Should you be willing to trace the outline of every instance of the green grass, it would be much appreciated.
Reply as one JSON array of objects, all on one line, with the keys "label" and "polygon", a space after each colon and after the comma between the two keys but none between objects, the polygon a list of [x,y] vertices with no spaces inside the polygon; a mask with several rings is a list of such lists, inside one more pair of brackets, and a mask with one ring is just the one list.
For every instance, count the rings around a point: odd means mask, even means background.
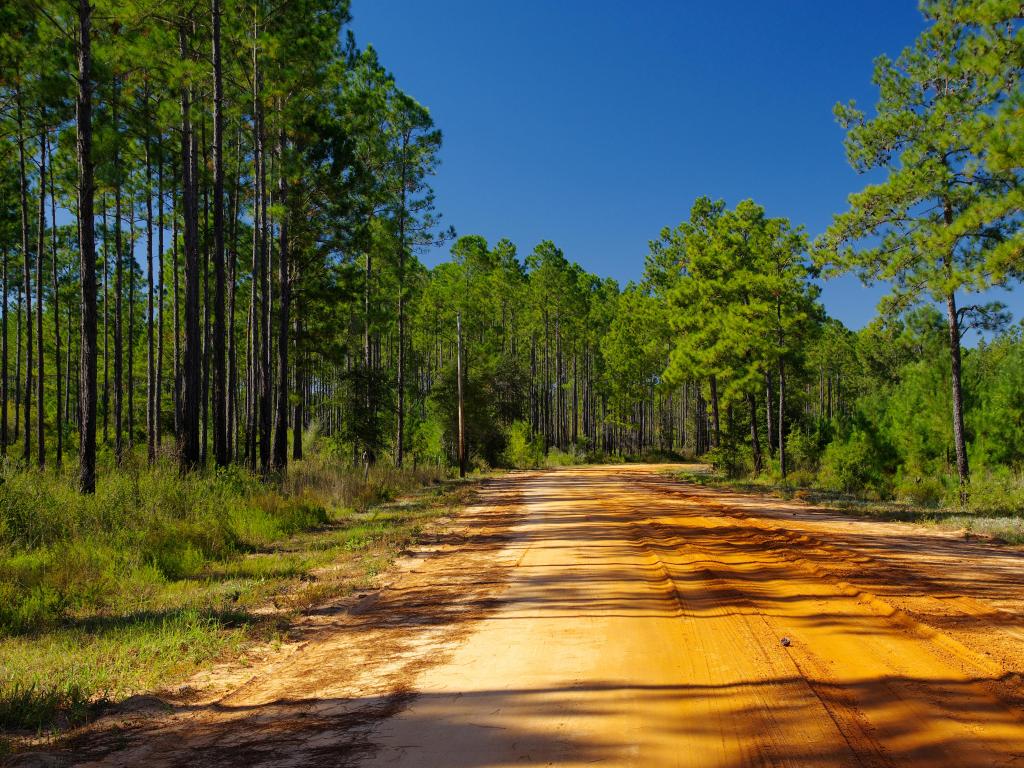
[{"label": "green grass", "polygon": [[[236,657],[251,643],[269,640],[281,633],[294,613],[317,602],[368,587],[396,553],[413,542],[424,524],[464,503],[471,485],[443,481],[441,472],[375,468],[366,482],[362,473],[317,456],[292,465],[287,478],[274,486],[264,485],[240,471],[199,473],[182,479],[172,465],[104,472],[95,497],[79,497],[69,476],[0,469],[0,732],[38,732],[86,720],[98,704],[168,685],[216,659]],[[410,497],[401,503],[388,503],[399,496]]]},{"label": "green grass", "polygon": [[800,472],[784,484],[767,474],[754,478],[731,479],[711,469],[704,471],[691,470],[669,473],[681,481],[745,492],[768,494],[785,499],[798,498],[811,504],[853,515],[885,521],[904,522],[928,525],[944,530],[961,530],[1011,545],[1024,545],[1024,481],[1008,480],[1003,474],[991,475],[981,472],[977,473],[972,482],[971,492],[966,509],[932,500],[925,504],[915,500],[911,494],[902,499],[880,499],[873,492],[862,495],[843,493],[817,487],[812,473]]}]

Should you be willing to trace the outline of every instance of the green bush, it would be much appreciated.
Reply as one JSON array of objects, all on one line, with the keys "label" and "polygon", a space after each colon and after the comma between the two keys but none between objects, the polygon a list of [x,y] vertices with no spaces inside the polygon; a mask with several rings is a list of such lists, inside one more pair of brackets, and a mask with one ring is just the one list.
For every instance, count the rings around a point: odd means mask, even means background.
[{"label": "green bush", "polygon": [[542,440],[539,436],[531,435],[530,425],[524,421],[516,420],[505,431],[506,448],[502,456],[503,464],[509,467],[524,469],[541,467],[545,460]]},{"label": "green bush", "polygon": [[714,469],[722,473],[728,478],[733,479],[750,475],[753,471],[753,459],[751,451],[747,446],[736,444],[724,444],[706,453],[703,460],[711,464]]},{"label": "green bush", "polygon": [[826,489],[848,493],[856,493],[866,490],[881,494],[884,485],[878,448],[868,434],[862,430],[856,428],[846,439],[835,441],[829,444],[822,455],[819,480]]}]

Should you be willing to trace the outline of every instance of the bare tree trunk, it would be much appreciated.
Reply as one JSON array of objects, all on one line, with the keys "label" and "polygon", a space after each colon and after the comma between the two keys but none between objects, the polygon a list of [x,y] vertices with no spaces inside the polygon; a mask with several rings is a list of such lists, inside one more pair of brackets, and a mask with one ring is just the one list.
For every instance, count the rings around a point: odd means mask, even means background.
[{"label": "bare tree trunk", "polygon": [[293,437],[292,456],[293,460],[299,460],[303,458],[303,431],[305,416],[304,410],[306,401],[306,361],[301,347],[302,331],[301,321],[296,316],[293,325],[295,356],[295,387],[297,395],[293,412]]},{"label": "bare tree trunk", "polygon": [[124,258],[122,236],[122,207],[120,167],[118,141],[119,121],[118,117],[119,85],[115,77],[112,109],[115,139],[114,165],[119,177],[115,180],[115,208],[114,317],[114,449],[116,463],[120,466],[123,456],[123,309],[123,266]]},{"label": "bare tree trunk", "polygon": [[213,370],[212,403],[214,460],[217,466],[226,466],[229,461],[229,445],[227,433],[227,382],[225,352],[225,258],[224,225],[223,96],[220,40],[221,24],[221,11],[220,0],[211,0],[213,87],[213,208],[214,264],[215,282],[213,316]]},{"label": "bare tree trunk", "polygon": [[103,280],[102,284],[103,296],[103,392],[102,399],[103,421],[103,443],[107,444],[109,440],[109,417],[110,403],[109,380],[109,251],[110,230],[108,219],[108,206],[105,192],[102,197],[103,239],[102,255],[103,259]]},{"label": "bare tree trunk", "polygon": [[747,398],[750,410],[750,419],[751,441],[755,475],[760,475],[763,468],[763,464],[761,448],[758,431],[758,424],[756,398],[753,393],[748,393]]},{"label": "bare tree trunk", "polygon": [[717,384],[717,378],[714,376],[710,376],[710,391],[712,411],[712,424],[713,428],[712,437],[712,447],[719,448],[721,435],[719,409],[719,402]]},{"label": "bare tree trunk", "polygon": [[94,183],[92,152],[92,96],[91,49],[91,11],[90,0],[78,0],[79,32],[77,51],[78,66],[76,110],[77,137],[76,148],[79,182],[78,210],[79,214],[81,309],[79,411],[79,488],[82,493],[95,492],[96,436],[96,339],[97,333],[96,302],[95,249],[93,207]]},{"label": "bare tree trunk", "polygon": [[[179,441],[179,466],[182,473],[198,468],[200,458],[199,423],[201,400],[201,377],[200,274],[198,232],[198,191],[197,144],[191,120],[192,93],[188,86],[181,89],[182,196],[185,267],[185,315],[182,369],[182,404],[181,409],[182,429]],[[189,56],[186,28],[183,23],[179,28],[180,55],[183,60]]]},{"label": "bare tree trunk", "polygon": [[45,375],[45,360],[43,350],[44,323],[43,310],[44,282],[44,256],[46,249],[45,235],[46,229],[46,197],[45,193],[47,141],[46,136],[45,116],[41,109],[40,121],[39,204],[38,227],[38,241],[35,265],[36,271],[35,283],[37,292],[36,313],[36,337],[38,341],[36,417],[37,445],[37,463],[40,470],[45,469],[45,399],[44,395]]},{"label": "bare tree trunk", "polygon": [[8,300],[10,283],[9,282],[9,257],[8,250],[4,246],[2,258],[2,274],[3,282],[2,305],[0,305],[0,369],[0,400],[2,400],[2,414],[0,414],[0,455],[6,456],[8,441],[8,426],[9,382],[8,373],[9,361],[8,338]]},{"label": "bare tree trunk", "polygon": [[146,403],[147,459],[150,465],[155,464],[157,439],[156,414],[156,402],[158,398],[156,371],[154,297],[153,222],[152,186],[152,169],[150,140],[148,131],[144,143],[146,186],[146,251],[147,273],[147,390]]},{"label": "bare tree trunk", "polygon": [[409,136],[408,131],[403,135],[402,154],[401,186],[399,218],[398,267],[398,298],[397,307],[398,339],[397,362],[397,422],[395,456],[395,463],[398,468],[403,465],[405,434],[405,288],[406,236],[407,181],[408,161],[407,156]]},{"label": "bare tree trunk", "polygon": [[163,151],[162,142],[158,142],[158,186],[157,267],[158,278],[157,299],[157,346],[155,388],[153,405],[154,435],[154,452],[159,449],[162,443],[162,417],[161,413],[163,388],[164,330],[164,200],[163,173]]},{"label": "bare tree trunk", "polygon": [[28,246],[28,202],[27,177],[25,166],[24,134],[21,95],[19,90],[17,104],[21,216],[23,263],[23,288],[25,307],[26,344],[25,348],[26,372],[24,387],[24,436],[23,459],[26,465],[30,464],[32,448],[31,421],[31,395],[32,387],[33,347],[31,273],[31,259]]},{"label": "bare tree trunk", "polygon": [[[180,442],[182,433],[181,410],[181,392],[182,380],[180,343],[181,331],[179,250],[178,249],[178,199],[172,192],[172,279],[173,301],[173,359],[172,372],[173,376],[174,416],[174,431],[176,440]],[[184,181],[184,173],[181,180]]]},{"label": "bare tree trunk", "polygon": [[[279,230],[279,297],[277,359],[277,380],[275,430],[271,465],[276,472],[283,472],[287,466],[289,378],[288,357],[288,338],[291,291],[289,271],[288,208],[288,190],[285,161],[286,143],[283,123],[278,130],[278,178],[279,202],[282,212]],[[279,104],[279,120],[283,121],[284,116]],[[296,423],[294,429],[299,430],[300,426]]]},{"label": "bare tree trunk", "polygon": [[135,271],[135,260],[134,253],[137,236],[135,225],[135,200],[133,192],[129,199],[129,241],[127,267],[128,271],[128,325],[127,362],[127,427],[126,434],[128,451],[131,452],[134,446],[134,398],[135,388],[134,365]]},{"label": "bare tree trunk", "polygon": [[54,359],[55,363],[55,420],[56,442],[55,465],[57,469],[61,469],[63,458],[64,419],[62,417],[62,386],[60,308],[58,270],[58,254],[55,189],[53,174],[53,163],[51,159],[50,170],[50,197],[51,219],[51,254],[53,305],[52,303],[55,345]]},{"label": "bare tree trunk", "polygon": [[779,363],[779,389],[778,412],[778,452],[781,478],[785,479],[787,472],[787,462],[785,448],[785,408],[786,388],[785,361],[780,358]]},{"label": "bare tree trunk", "polygon": [[970,476],[965,434],[962,393],[961,366],[961,333],[955,296],[951,291],[946,298],[948,331],[950,344],[953,434],[960,488],[960,504],[966,504],[968,497],[968,488]]},{"label": "bare tree trunk", "polygon": [[466,452],[464,422],[463,366],[461,313],[457,313],[457,370],[458,420],[458,453],[460,477],[465,477],[466,471]]}]

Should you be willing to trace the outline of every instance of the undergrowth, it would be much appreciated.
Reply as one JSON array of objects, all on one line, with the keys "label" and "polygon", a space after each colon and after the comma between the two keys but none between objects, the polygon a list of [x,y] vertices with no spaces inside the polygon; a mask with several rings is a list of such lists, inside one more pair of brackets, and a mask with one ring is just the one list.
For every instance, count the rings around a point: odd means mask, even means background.
[{"label": "undergrowth", "polygon": [[[0,466],[0,731],[37,731],[84,721],[100,703],[159,688],[183,677],[210,660],[238,653],[251,641],[270,639],[285,626],[291,613],[317,601],[367,587],[398,550],[412,542],[422,525],[463,502],[470,486],[446,482],[438,469],[401,470],[379,465],[365,478],[362,468],[347,468],[321,455],[292,463],[285,479],[266,485],[239,469],[202,472],[182,478],[170,462],[150,469],[130,465],[102,473],[95,497],[76,494],[71,475],[20,471],[11,465]],[[389,505],[393,499],[412,494],[411,500]]]},{"label": "undergrowth", "polygon": [[758,476],[731,477],[724,471],[712,467],[673,473],[678,479],[703,485],[760,493],[769,493],[785,499],[798,498],[811,504],[880,520],[926,524],[945,530],[960,530],[1014,545],[1024,545],[1024,478],[1001,472],[977,471],[973,477],[966,505],[961,505],[947,486],[957,489],[949,478],[918,479],[897,483],[892,491],[882,494],[873,486],[857,490],[838,490],[823,483],[815,473],[797,469],[784,480],[780,478],[776,466]]}]

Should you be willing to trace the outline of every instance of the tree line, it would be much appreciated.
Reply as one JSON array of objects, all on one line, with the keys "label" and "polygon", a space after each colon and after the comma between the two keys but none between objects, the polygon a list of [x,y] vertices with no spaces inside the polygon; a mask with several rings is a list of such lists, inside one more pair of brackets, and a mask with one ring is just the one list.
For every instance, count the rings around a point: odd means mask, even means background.
[{"label": "tree line", "polygon": [[[1017,280],[1021,253],[1022,53],[1019,7],[1003,0],[929,0],[921,4],[929,27],[898,59],[875,62],[880,100],[871,118],[850,103],[836,108],[852,167],[878,179],[850,197],[850,206],[819,239],[751,201],[696,200],[686,220],[652,240],[642,281],[624,287],[587,272],[547,240],[521,258],[513,242],[454,236],[436,212],[431,180],[438,168],[442,137],[426,108],[402,90],[371,47],[358,46],[344,0],[303,0],[294,3],[13,1],[0,11],[0,247],[3,287],[0,297],[0,449],[25,465],[60,467],[69,457],[81,491],[94,491],[98,468],[174,459],[182,471],[239,463],[267,477],[284,472],[313,435],[349,462],[522,464],[657,451],[714,456],[718,462],[781,475],[829,461],[867,434],[883,456],[877,425],[887,418],[864,404],[877,392],[900,386],[914,359],[895,352],[935,347],[933,304],[945,314],[951,462],[964,490],[971,475],[962,337],[969,328],[1005,329],[1005,307],[965,302],[963,296]],[[878,322],[855,335],[827,316],[819,302],[819,280],[843,271],[892,286]],[[452,258],[431,270],[422,265],[422,248],[450,241]]]}]

